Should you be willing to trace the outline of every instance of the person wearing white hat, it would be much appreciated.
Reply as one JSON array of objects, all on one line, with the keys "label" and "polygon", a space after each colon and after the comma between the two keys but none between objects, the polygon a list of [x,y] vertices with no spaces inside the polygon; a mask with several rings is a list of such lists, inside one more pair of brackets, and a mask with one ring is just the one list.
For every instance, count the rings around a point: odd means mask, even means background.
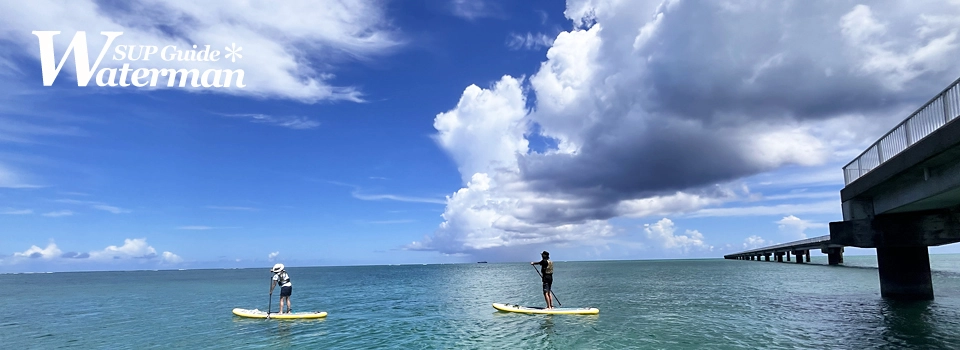
[{"label": "person wearing white hat", "polygon": [[282,263],[278,263],[270,270],[273,274],[270,293],[272,295],[274,288],[279,285],[280,287],[280,313],[283,313],[284,302],[286,301],[287,309],[287,313],[292,313],[292,306],[290,302],[290,297],[292,293],[292,282]]}]

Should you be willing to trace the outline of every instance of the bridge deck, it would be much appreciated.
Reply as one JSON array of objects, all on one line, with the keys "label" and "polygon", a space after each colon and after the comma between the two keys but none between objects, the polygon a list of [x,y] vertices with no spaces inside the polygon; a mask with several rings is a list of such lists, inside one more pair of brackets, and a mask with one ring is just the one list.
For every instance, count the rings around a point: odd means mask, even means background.
[{"label": "bridge deck", "polygon": [[766,247],[754,249],[732,254],[725,255],[724,258],[729,259],[734,259],[746,257],[766,255],[778,253],[798,251],[804,251],[816,249],[840,248],[844,245],[835,244],[831,242],[830,235],[815,237]]}]

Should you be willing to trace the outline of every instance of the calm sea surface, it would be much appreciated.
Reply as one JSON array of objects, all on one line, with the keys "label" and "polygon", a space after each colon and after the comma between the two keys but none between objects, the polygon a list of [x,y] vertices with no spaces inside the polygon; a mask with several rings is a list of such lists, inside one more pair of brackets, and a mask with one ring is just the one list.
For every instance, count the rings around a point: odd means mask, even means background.
[{"label": "calm sea surface", "polygon": [[529,263],[288,268],[294,284],[293,305],[295,311],[328,310],[327,319],[289,321],[248,319],[232,316],[232,307],[267,309],[270,272],[263,269],[12,274],[0,275],[0,308],[7,316],[0,318],[0,348],[11,349],[221,348],[460,349],[960,349],[960,255],[931,255],[936,301],[901,304],[880,299],[875,256],[847,256],[844,267],[824,266],[826,257],[814,257],[813,265],[723,260],[556,262],[554,290],[563,307],[599,307],[600,315],[532,315],[497,312],[490,303],[504,302],[543,306],[539,277]]}]

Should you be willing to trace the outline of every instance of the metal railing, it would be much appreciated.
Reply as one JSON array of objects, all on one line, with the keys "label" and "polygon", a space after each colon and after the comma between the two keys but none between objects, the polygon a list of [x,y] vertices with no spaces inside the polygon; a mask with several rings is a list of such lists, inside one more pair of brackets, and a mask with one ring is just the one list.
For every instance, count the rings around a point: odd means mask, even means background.
[{"label": "metal railing", "polygon": [[957,79],[946,88],[873,144],[850,163],[843,167],[845,184],[848,185],[854,181],[954,119],[960,114],[960,79]]}]

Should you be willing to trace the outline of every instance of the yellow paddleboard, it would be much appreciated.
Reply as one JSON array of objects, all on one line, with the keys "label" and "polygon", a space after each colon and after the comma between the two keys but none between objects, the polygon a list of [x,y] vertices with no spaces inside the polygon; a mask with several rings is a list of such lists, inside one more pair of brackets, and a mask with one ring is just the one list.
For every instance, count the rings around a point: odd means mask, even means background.
[{"label": "yellow paddleboard", "polygon": [[501,311],[522,313],[535,314],[576,314],[580,315],[591,314],[598,314],[600,309],[594,308],[559,308],[547,309],[540,307],[529,307],[512,304],[492,303],[494,308]]},{"label": "yellow paddleboard", "polygon": [[[268,318],[275,319],[309,319],[322,318],[327,316],[327,312],[323,311],[312,311],[308,312],[282,313],[271,312]],[[267,312],[256,309],[250,310],[251,309],[233,308],[233,314],[243,317],[256,318],[267,318]]]}]

